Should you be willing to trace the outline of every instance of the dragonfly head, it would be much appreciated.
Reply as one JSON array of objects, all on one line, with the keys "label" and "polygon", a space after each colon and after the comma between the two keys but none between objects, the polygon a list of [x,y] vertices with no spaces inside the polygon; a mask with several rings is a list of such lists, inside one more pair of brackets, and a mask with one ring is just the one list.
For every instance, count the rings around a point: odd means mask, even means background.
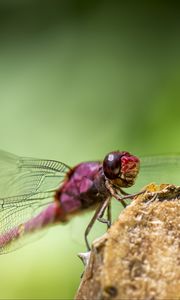
[{"label": "dragonfly head", "polygon": [[122,151],[124,152],[115,151],[114,152],[110,152],[105,158],[103,162],[103,170],[106,177],[108,179],[114,184],[121,187],[128,187],[133,185],[138,174],[139,173],[140,163],[139,159],[135,156],[132,155],[128,152]]}]

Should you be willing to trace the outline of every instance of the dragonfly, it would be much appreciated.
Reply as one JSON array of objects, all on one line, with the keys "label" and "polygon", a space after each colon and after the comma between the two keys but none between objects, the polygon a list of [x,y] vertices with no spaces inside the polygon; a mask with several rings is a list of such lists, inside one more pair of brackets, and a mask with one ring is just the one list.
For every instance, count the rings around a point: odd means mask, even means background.
[{"label": "dragonfly", "polygon": [[[91,249],[88,239],[88,235],[96,220],[107,224],[108,228],[111,224],[111,199],[112,197],[119,201],[125,208],[127,204],[125,200],[130,199],[144,191],[139,189],[153,180],[161,180],[161,175],[165,175],[163,180],[167,180],[167,183],[179,183],[180,178],[180,154],[172,155],[152,156],[140,158],[125,151],[113,151],[107,154],[103,161],[94,161],[82,162],[71,168],[66,164],[60,161],[17,156],[13,154],[0,150],[0,254],[4,254],[12,251],[24,245],[27,237],[42,230],[52,225],[65,223],[75,216],[91,209],[96,210],[85,231],[84,236],[87,249]],[[136,193],[126,193],[124,189],[133,187],[138,176],[140,177],[139,186],[137,181],[137,188]],[[107,211],[107,218],[103,217]]]}]

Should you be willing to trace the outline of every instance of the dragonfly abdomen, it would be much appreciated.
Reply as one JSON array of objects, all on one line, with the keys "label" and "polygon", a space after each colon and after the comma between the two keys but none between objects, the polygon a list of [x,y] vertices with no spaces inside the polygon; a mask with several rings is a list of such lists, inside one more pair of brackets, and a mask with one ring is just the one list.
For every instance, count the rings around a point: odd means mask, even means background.
[{"label": "dragonfly abdomen", "polygon": [[24,237],[25,237],[29,234],[33,233],[37,231],[38,232],[42,229],[46,228],[47,226],[52,225],[55,223],[64,222],[66,221],[66,214],[58,204],[57,202],[52,202],[54,203],[49,204],[42,212],[38,214],[33,218],[28,221],[17,226],[11,229],[0,235],[0,254],[6,247],[6,252],[10,251],[13,247],[14,241],[19,240],[20,240],[20,244]]}]

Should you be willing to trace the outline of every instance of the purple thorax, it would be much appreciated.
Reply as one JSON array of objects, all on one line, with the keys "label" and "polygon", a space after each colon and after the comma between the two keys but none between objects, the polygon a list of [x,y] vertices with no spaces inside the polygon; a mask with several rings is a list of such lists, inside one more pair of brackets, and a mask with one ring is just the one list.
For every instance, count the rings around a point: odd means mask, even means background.
[{"label": "purple thorax", "polygon": [[86,208],[91,206],[99,201],[101,201],[107,197],[107,191],[104,184],[104,175],[102,171],[102,164],[99,162],[87,162],[79,164],[75,167],[69,175],[69,177],[62,187],[60,188],[59,192],[59,196],[60,202],[64,211],[68,213],[74,212],[82,208]]}]

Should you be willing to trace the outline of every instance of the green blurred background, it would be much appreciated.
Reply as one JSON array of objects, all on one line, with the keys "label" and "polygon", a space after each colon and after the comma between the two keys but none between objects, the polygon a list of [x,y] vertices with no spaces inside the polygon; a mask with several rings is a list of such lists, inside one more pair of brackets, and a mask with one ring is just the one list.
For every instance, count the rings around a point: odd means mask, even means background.
[{"label": "green blurred background", "polygon": [[[128,150],[137,154],[153,154],[165,152],[178,152],[180,148],[179,132],[180,126],[180,84],[179,80],[180,70],[180,48],[178,11],[175,4],[157,3],[153,1],[145,3],[129,2],[124,4],[119,1],[82,1],[78,0],[50,1],[5,1],[0,1],[0,136],[1,140],[0,148],[21,155],[57,159],[72,165],[84,160],[102,159],[108,151],[119,149]],[[91,216],[89,212],[86,216],[77,218],[71,224],[50,229],[42,239],[10,254],[0,257],[0,299],[24,298],[61,299],[72,299],[79,284],[83,267],[76,254],[85,250],[82,237],[84,228]],[[104,232],[105,228],[100,225],[96,225],[99,231]]]}]

